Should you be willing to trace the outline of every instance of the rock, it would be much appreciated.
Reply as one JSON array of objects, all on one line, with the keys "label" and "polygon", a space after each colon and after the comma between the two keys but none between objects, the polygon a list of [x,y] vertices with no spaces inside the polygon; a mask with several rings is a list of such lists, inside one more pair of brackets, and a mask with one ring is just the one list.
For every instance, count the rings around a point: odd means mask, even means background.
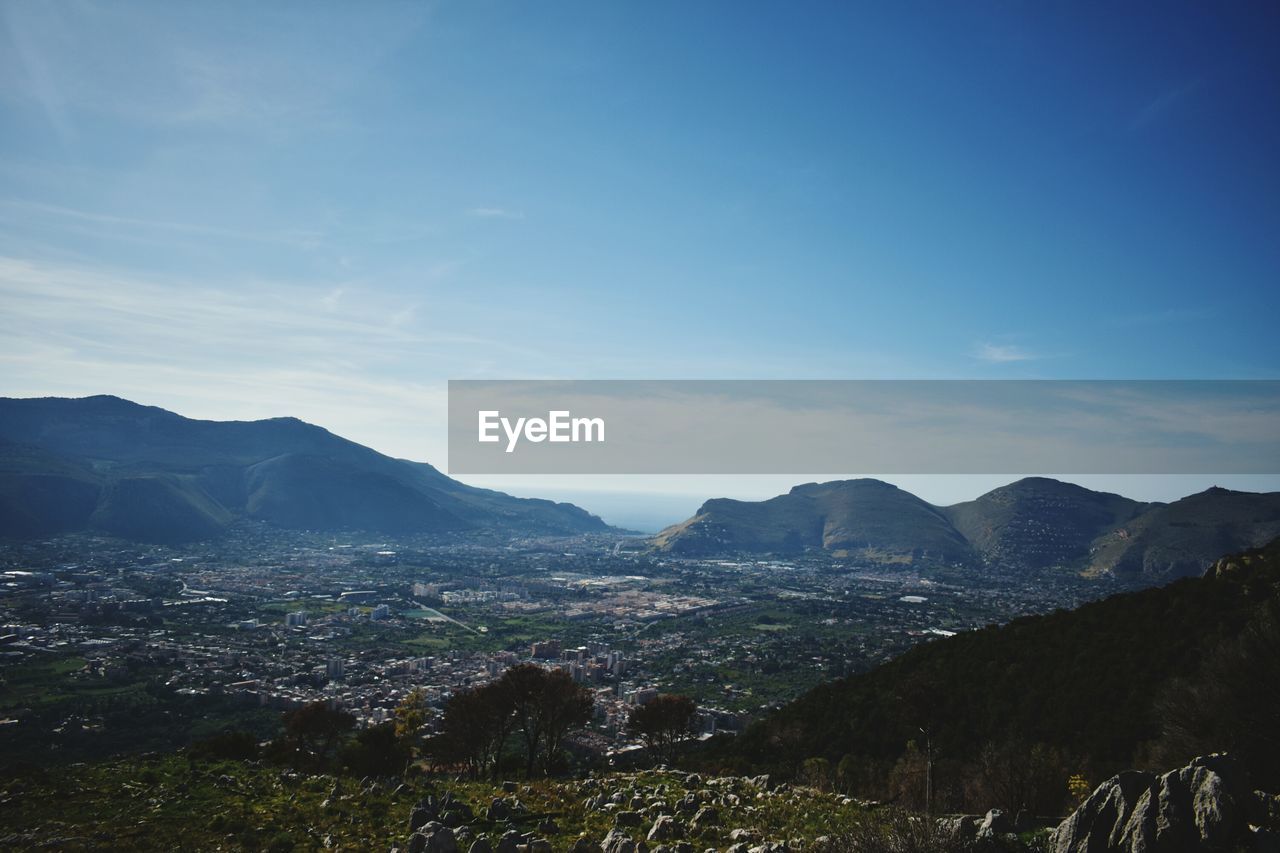
[{"label": "rock", "polygon": [[426,850],[427,842],[426,836],[420,833],[414,833],[410,838],[407,847],[408,853],[422,853]]},{"label": "rock", "polygon": [[938,823],[940,828],[945,832],[952,841],[959,843],[966,843],[976,838],[982,820],[972,815],[963,815],[957,817],[939,819]]},{"label": "rock", "polygon": [[639,827],[642,822],[642,816],[637,811],[620,811],[615,816],[615,827]]},{"label": "rock", "polygon": [[500,838],[497,848],[497,853],[517,853],[518,848],[523,842],[523,838],[520,833],[514,830],[509,830]]},{"label": "rock", "polygon": [[430,810],[420,804],[414,808],[411,812],[409,823],[409,828],[410,832],[414,832],[427,823],[432,819],[433,815]]},{"label": "rock", "polygon": [[994,839],[1013,832],[1014,828],[1013,822],[999,809],[992,809],[985,816],[977,829],[976,837],[980,839]]},{"label": "rock", "polygon": [[766,842],[749,849],[748,853],[785,853],[788,849],[786,844],[782,842]]},{"label": "rock", "polygon": [[613,828],[606,836],[601,845],[603,853],[647,853],[647,847],[642,843],[638,844],[628,836]]},{"label": "rock", "polygon": [[719,825],[720,821],[718,812],[714,807],[708,806],[704,806],[697,811],[691,822],[691,826],[695,829],[699,830]]},{"label": "rock", "polygon": [[584,836],[578,838],[570,848],[570,853],[602,853],[601,846]]},{"label": "rock", "polygon": [[1119,774],[1100,785],[1051,835],[1049,850],[1053,853],[1087,853],[1113,849],[1138,853],[1178,853],[1202,850],[1229,850],[1255,843],[1249,824],[1263,805],[1248,784],[1243,772],[1228,756],[1217,754],[1195,759],[1185,767],[1160,775],[1135,771]]},{"label": "rock", "polygon": [[552,844],[547,840],[542,838],[538,838],[531,841],[528,846],[528,853],[552,853]]},{"label": "rock", "polygon": [[761,840],[758,832],[752,829],[736,828],[730,831],[729,836],[730,842],[735,843],[755,842]]},{"label": "rock", "polygon": [[513,781],[504,781],[502,784],[502,788],[504,792],[508,794],[517,792],[517,783]]},{"label": "rock", "polygon": [[492,853],[492,849],[488,840],[483,837],[479,837],[470,846],[468,853]]},{"label": "rock", "polygon": [[664,841],[682,837],[684,829],[669,815],[660,815],[654,822],[647,836],[647,841]]},{"label": "rock", "polygon": [[437,822],[428,822],[414,837],[423,836],[425,845],[416,853],[457,853],[456,839],[451,829]]}]

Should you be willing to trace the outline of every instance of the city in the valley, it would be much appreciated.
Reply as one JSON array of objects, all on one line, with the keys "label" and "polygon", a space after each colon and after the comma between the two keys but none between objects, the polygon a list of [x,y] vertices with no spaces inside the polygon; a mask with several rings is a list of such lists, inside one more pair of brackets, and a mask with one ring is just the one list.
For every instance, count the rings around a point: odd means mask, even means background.
[{"label": "city in the valley", "polygon": [[399,539],[295,533],[245,523],[212,551],[209,546],[148,546],[80,535],[6,547],[0,578],[0,659],[5,663],[0,702],[0,740],[15,757],[25,750],[62,751],[66,761],[129,749],[163,748],[231,725],[271,733],[282,712],[319,701],[354,715],[362,727],[388,721],[408,694],[417,690],[436,708],[458,691],[489,682],[519,662],[564,670],[594,695],[593,720],[570,744],[587,761],[620,762],[638,745],[626,724],[629,709],[662,692],[694,697],[702,735],[738,731],[753,718],[827,680],[869,669],[920,642],[1105,595],[1112,585],[1067,573],[1018,577],[1016,572],[975,573],[973,569],[864,564],[822,555],[784,559],[691,559],[647,552],[644,541],[614,534],[503,540],[456,536]]}]

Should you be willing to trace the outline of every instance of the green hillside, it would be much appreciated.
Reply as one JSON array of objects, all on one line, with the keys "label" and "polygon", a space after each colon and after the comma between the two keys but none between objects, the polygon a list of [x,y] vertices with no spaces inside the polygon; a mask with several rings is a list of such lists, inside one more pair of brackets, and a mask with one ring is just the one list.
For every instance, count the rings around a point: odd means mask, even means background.
[{"label": "green hillside", "polygon": [[1198,753],[1227,748],[1248,756],[1257,777],[1275,783],[1280,761],[1280,743],[1270,733],[1280,728],[1280,674],[1280,543],[1279,539],[1265,548],[1222,559],[1205,577],[1177,581],[1166,587],[1119,595],[1067,611],[1028,618],[927,643],[870,672],[823,685],[755,725],[739,738],[719,741],[703,753],[708,764],[746,772],[801,773],[806,759],[819,758],[859,776],[869,794],[890,791],[894,774],[929,749],[936,758],[938,791],[962,803],[964,782],[983,763],[1006,752],[1026,757],[1038,746],[1053,758],[1058,775],[1080,772],[1093,779],[1150,759],[1169,766]]}]

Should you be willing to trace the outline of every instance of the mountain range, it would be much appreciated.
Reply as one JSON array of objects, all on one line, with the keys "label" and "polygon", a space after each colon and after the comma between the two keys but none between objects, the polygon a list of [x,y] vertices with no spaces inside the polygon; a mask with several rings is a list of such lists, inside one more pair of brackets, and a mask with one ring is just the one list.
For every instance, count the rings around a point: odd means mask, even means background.
[{"label": "mountain range", "polygon": [[459,483],[427,464],[391,458],[292,417],[235,423],[197,420],[109,395],[83,398],[0,399],[0,536],[24,538],[87,530],[148,542],[179,542],[215,537],[237,518],[250,518],[290,529],[375,531],[400,534],[486,529],[538,534],[570,534],[611,529],[599,518],[572,504],[520,498]]},{"label": "mountain range", "polygon": [[1280,535],[1280,493],[1246,493],[1215,487],[1170,503],[1146,503],[1047,478],[1032,476],[996,489],[974,500],[945,507],[935,506],[893,485],[870,478],[796,486],[787,494],[759,502],[718,499],[706,501],[693,517],[658,534],[653,541],[659,551],[690,556],[824,552],[841,557],[893,563],[968,565],[998,564],[1028,568],[1066,567],[1097,575],[1105,573],[1153,580],[1198,574],[1220,554],[1261,545]]}]

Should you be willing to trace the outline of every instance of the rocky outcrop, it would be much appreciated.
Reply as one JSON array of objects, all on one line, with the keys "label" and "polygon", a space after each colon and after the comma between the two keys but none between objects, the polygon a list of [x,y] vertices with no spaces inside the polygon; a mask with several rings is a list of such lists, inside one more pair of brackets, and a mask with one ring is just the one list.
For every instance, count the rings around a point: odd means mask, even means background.
[{"label": "rocky outcrop", "polygon": [[1184,853],[1265,849],[1268,797],[1252,790],[1241,768],[1226,755],[1218,754],[1197,758],[1185,767],[1160,775],[1135,771],[1125,772],[1104,782],[1052,834],[1049,849],[1054,853],[1101,853],[1106,850],[1127,853]]}]

